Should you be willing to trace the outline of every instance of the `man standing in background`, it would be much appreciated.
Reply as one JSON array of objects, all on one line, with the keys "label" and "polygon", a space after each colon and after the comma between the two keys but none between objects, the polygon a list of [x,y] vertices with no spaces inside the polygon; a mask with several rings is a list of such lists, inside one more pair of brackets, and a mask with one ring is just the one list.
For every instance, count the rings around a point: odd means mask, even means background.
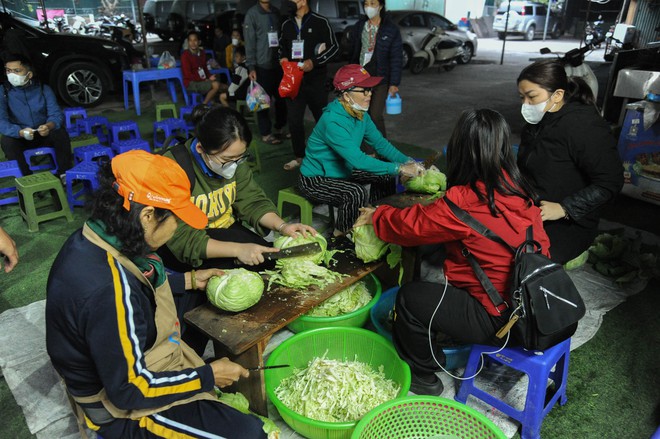
[{"label": "man standing in background", "polygon": [[[275,114],[275,130],[279,132],[286,124],[287,115],[286,108],[286,103],[279,97],[278,88],[282,78],[282,69],[278,61],[280,18],[278,9],[271,5],[269,0],[258,0],[257,4],[249,9],[245,17],[243,29],[246,51],[247,65],[251,81],[257,81],[274,100]],[[262,141],[269,144],[279,144],[283,142],[272,134],[269,111],[261,111],[256,114]]]}]

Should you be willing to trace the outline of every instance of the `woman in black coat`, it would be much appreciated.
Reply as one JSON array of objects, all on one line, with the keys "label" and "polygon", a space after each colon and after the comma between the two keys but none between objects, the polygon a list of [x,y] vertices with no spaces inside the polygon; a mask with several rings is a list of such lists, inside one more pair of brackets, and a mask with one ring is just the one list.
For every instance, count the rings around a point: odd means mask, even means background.
[{"label": "woman in black coat", "polygon": [[364,0],[365,15],[353,27],[350,37],[350,41],[352,45],[350,53],[350,63],[363,65],[371,76],[379,76],[384,78],[382,82],[372,90],[372,95],[369,107],[369,113],[376,126],[383,136],[386,137],[386,131],[383,116],[387,94],[393,96],[398,93],[402,72],[402,40],[398,26],[391,21],[385,10],[385,0]]},{"label": "woman in black coat", "polygon": [[542,218],[551,243],[550,253],[553,260],[560,263],[566,263],[588,249],[596,235],[601,208],[619,193],[623,185],[623,167],[617,151],[617,141],[595,107],[593,92],[581,78],[568,78],[563,67],[557,60],[542,60],[534,63],[524,69],[517,80],[518,88],[522,101],[522,114],[527,123],[522,132],[518,158],[518,166],[539,195]]}]

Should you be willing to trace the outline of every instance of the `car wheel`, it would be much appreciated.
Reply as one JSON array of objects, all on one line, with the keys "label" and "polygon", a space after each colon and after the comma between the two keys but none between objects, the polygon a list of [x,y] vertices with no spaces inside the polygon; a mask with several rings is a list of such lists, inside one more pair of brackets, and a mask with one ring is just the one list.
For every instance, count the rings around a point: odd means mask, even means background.
[{"label": "car wheel", "polygon": [[553,30],[553,32],[551,33],[551,37],[552,39],[556,39],[560,38],[560,37],[562,33],[558,26]]},{"label": "car wheel", "polygon": [[468,64],[473,56],[473,48],[471,44],[466,43],[463,47],[463,52],[464,50],[463,56],[462,56],[456,60],[460,64]]},{"label": "car wheel", "polygon": [[529,27],[525,34],[525,39],[526,41],[530,41],[534,40],[535,32],[535,25],[534,27],[533,25]]},{"label": "car wheel", "polygon": [[418,74],[422,72],[426,66],[427,62],[428,61],[424,58],[419,57],[415,57],[410,60],[410,69],[411,73],[416,74]]},{"label": "car wheel", "polygon": [[504,40],[505,38],[505,33],[503,32],[498,32],[498,37],[500,40]]},{"label": "car wheel", "polygon": [[106,79],[106,76],[102,68],[90,62],[75,62],[65,66],[60,71],[56,79],[57,89],[60,96],[68,106],[74,107],[78,106],[89,107],[100,104],[104,99],[107,93],[109,86]]},{"label": "car wheel", "polygon": [[409,46],[405,46],[403,47],[402,60],[402,68],[406,68],[409,67],[409,64],[412,57],[412,50]]}]

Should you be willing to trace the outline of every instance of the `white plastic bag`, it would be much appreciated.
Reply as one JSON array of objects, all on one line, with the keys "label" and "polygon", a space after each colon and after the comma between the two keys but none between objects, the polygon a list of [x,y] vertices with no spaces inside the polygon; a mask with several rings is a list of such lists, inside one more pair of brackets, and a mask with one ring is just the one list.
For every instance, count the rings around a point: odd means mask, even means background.
[{"label": "white plastic bag", "polygon": [[251,81],[247,91],[246,102],[248,107],[251,112],[256,112],[270,108],[270,97],[260,85],[255,81]]},{"label": "white plastic bag", "polygon": [[169,51],[164,51],[161,55],[158,64],[158,68],[161,69],[167,69],[176,67],[176,62],[175,58],[171,55]]}]

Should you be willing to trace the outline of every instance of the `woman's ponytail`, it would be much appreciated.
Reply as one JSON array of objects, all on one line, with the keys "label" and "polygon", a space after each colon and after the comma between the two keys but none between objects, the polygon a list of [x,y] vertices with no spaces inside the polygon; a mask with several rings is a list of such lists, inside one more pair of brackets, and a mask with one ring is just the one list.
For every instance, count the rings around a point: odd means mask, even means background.
[{"label": "woman's ponytail", "polygon": [[568,89],[566,92],[566,101],[571,102],[577,101],[587,105],[594,105],[596,101],[593,92],[591,88],[582,78],[578,77],[572,77],[568,76]]}]

